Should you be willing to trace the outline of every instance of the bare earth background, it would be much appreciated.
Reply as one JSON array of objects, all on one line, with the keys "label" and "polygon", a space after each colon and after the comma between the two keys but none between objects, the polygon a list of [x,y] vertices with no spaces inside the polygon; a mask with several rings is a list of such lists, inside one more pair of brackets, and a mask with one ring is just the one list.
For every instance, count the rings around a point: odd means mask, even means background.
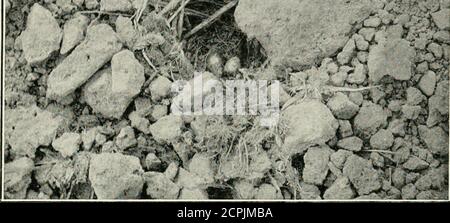
[{"label": "bare earth background", "polygon": [[[450,0],[170,0],[5,0],[5,17],[4,128],[2,146],[4,199],[11,199],[280,199],[346,199],[380,200],[389,199],[448,200],[448,150],[450,19]],[[176,116],[169,113],[174,95],[170,91],[172,83],[178,80],[192,80],[195,71],[201,73],[205,79],[230,80],[279,80],[281,84],[281,120],[277,126],[270,128],[260,127],[258,116]]]}]

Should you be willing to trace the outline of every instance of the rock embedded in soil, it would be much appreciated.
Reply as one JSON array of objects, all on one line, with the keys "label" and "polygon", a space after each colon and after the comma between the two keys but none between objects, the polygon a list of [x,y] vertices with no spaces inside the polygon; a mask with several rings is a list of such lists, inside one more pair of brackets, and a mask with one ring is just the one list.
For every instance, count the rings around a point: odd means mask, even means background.
[{"label": "rock embedded in soil", "polygon": [[370,138],[370,144],[372,148],[377,149],[383,150],[387,150],[393,145],[394,141],[394,137],[391,131],[383,129],[380,130]]},{"label": "rock embedded in soil", "polygon": [[371,49],[369,53],[368,61],[369,77],[370,81],[376,83],[380,81],[384,76],[388,75],[392,77],[397,80],[405,81],[410,79],[412,75],[412,66],[414,62],[415,54],[415,50],[411,47],[409,42],[405,40],[401,39],[390,39],[385,42],[380,43]]},{"label": "rock embedded in soil", "polygon": [[282,122],[286,123],[288,130],[285,137],[283,148],[285,152],[291,155],[298,153],[303,153],[310,145],[323,144],[335,137],[337,129],[339,125],[337,121],[332,114],[332,113],[325,105],[318,101],[314,100],[305,100],[296,105],[289,107],[284,111],[282,113]]},{"label": "rock embedded in soil", "polygon": [[117,12],[115,11],[122,12],[127,12],[132,10],[133,8],[133,2],[135,1],[125,0],[101,0],[100,3],[100,10],[104,11],[108,11]]},{"label": "rock embedded in soil", "polygon": [[446,155],[448,154],[449,142],[448,133],[445,132],[442,128],[437,126],[432,128],[429,128],[425,126],[421,125],[417,127],[419,132],[420,137],[427,147],[433,154],[442,155]]},{"label": "rock embedded in soil", "polygon": [[147,195],[148,195],[153,199],[173,199],[171,200],[177,199],[180,192],[180,187],[169,179],[162,173],[158,172],[146,172],[143,176],[147,187],[146,190]]},{"label": "rock embedded in soil", "polygon": [[329,99],[327,105],[330,109],[335,117],[339,119],[346,120],[350,119],[355,115],[356,115],[359,110],[359,106],[355,104],[351,101],[348,98],[345,94],[338,92],[333,97]]},{"label": "rock embedded in soil", "polygon": [[119,149],[122,151],[135,146],[137,145],[137,142],[135,134],[133,128],[129,126],[128,126],[121,129],[115,140],[115,142]]},{"label": "rock embedded in soil", "polygon": [[51,12],[36,2],[31,8],[27,20],[27,25],[25,31],[21,35],[21,40],[23,52],[25,58],[29,64],[36,64],[44,61],[49,58],[52,54],[60,49],[60,44],[63,36],[62,31],[57,21],[53,16]]},{"label": "rock embedded in soil", "polygon": [[213,161],[210,156],[209,156],[205,153],[196,153],[192,158],[190,161],[188,168],[191,173],[195,174],[203,179],[203,180],[206,184],[210,184],[214,182],[214,179],[216,172]]},{"label": "rock embedded in soil", "polygon": [[282,198],[281,194],[277,191],[275,187],[270,184],[262,184],[257,190],[255,193],[255,194],[254,198],[258,200],[273,200],[280,199]]},{"label": "rock embedded in soil", "polygon": [[120,51],[122,47],[122,44],[117,35],[109,25],[103,24],[99,24],[88,28],[85,40],[73,50],[71,54],[64,59],[51,73],[47,82],[48,87],[47,92],[47,97],[58,101],[62,99],[73,92],[87,81],[105,64],[110,61],[113,55]]},{"label": "rock embedded in soil", "polygon": [[449,21],[450,13],[450,9],[441,9],[441,10],[432,14],[432,18],[437,27],[441,30],[450,30],[450,19]]},{"label": "rock embedded in soil", "polygon": [[141,175],[140,175],[143,171],[138,158],[133,156],[123,155],[119,153],[103,153],[99,154],[94,154],[91,159],[89,169],[89,179],[98,199],[131,199],[138,198],[143,188],[144,181]]},{"label": "rock embedded in soil", "polygon": [[418,84],[419,89],[426,95],[428,96],[432,96],[434,92],[437,80],[436,75],[433,71],[428,71],[427,73],[423,75]]},{"label": "rock embedded in soil", "polygon": [[425,161],[424,161],[417,157],[413,156],[411,156],[403,165],[404,168],[411,171],[415,171],[422,170],[428,168],[429,164]]},{"label": "rock embedded in soil", "polygon": [[328,164],[330,156],[333,152],[328,146],[324,146],[322,147],[312,147],[305,153],[304,157],[304,161],[305,165],[303,171],[302,177],[305,182],[316,185],[322,185],[328,173],[329,168]]},{"label": "rock embedded in soil", "polygon": [[262,45],[267,52],[270,59],[276,64],[289,65],[294,67],[309,66],[319,62],[323,58],[328,57],[334,54],[345,45],[350,38],[351,24],[357,21],[361,21],[370,15],[375,8],[372,0],[347,1],[341,0],[336,1],[328,0],[323,1],[305,0],[288,0],[281,3],[276,0],[266,0],[262,1],[242,0],[239,3],[235,11],[235,19],[238,25],[250,38],[255,37]]},{"label": "rock embedded in soil", "polygon": [[42,110],[35,106],[30,107],[21,107],[14,109],[5,109],[5,135],[6,141],[11,147],[11,153],[17,156],[27,156],[31,158],[35,157],[36,149],[41,146],[49,146],[55,138],[58,131],[62,129],[66,126],[66,122],[64,118],[46,110]]},{"label": "rock embedded in soil", "polygon": [[78,150],[82,141],[81,142],[81,138],[80,134],[76,133],[70,133],[66,132],[60,137],[53,141],[52,146],[56,151],[59,151],[64,158],[70,157],[75,154]]},{"label": "rock embedded in soil", "polygon": [[150,126],[150,131],[155,140],[162,143],[168,143],[173,142],[176,138],[181,136],[183,123],[181,116],[173,115],[170,115],[163,117],[160,119],[155,123]]},{"label": "rock embedded in soil", "polygon": [[345,138],[338,141],[337,146],[338,148],[347,150],[352,151],[359,151],[361,150],[363,145],[363,141],[359,138],[354,136],[354,137]]},{"label": "rock embedded in soil", "polygon": [[73,18],[69,20],[64,24],[63,33],[63,37],[61,49],[60,53],[62,54],[66,54],[70,51],[81,42],[83,41],[86,30],[89,23],[89,18],[83,15],[77,13],[76,17]]},{"label": "rock embedded in soil", "polygon": [[367,138],[376,133],[379,129],[387,124],[387,116],[385,112],[381,106],[377,104],[375,104],[368,102],[362,106],[359,112],[354,119],[354,130],[357,135],[363,136],[363,138]]},{"label": "rock embedded in soil", "polygon": [[117,119],[121,118],[123,114],[133,100],[140,92],[145,80],[143,67],[129,50],[125,50],[115,54],[111,62],[112,69],[108,68],[97,73],[84,87],[83,91],[86,102],[92,107],[94,111],[100,113],[107,118],[113,118]]},{"label": "rock embedded in soil", "polygon": [[206,191],[201,189],[195,189],[183,188],[180,193],[179,199],[182,200],[205,200],[209,199]]},{"label": "rock embedded in soil", "polygon": [[148,170],[155,171],[159,169],[162,163],[162,162],[154,153],[150,153],[146,155],[145,162],[145,168]]},{"label": "rock embedded in soil", "polygon": [[350,157],[353,153],[350,151],[342,149],[339,150],[330,155],[330,160],[337,168],[341,169],[343,168],[346,161],[348,157]]},{"label": "rock embedded in soil", "polygon": [[25,199],[26,197],[27,190],[29,186],[32,181],[31,177],[34,166],[34,162],[30,158],[23,157],[10,162],[5,164],[4,169],[4,195],[6,199]]},{"label": "rock embedded in soil", "polygon": [[332,185],[325,191],[324,196],[323,194],[324,199],[331,200],[348,200],[354,198],[355,194],[355,193],[352,188],[349,180],[345,177],[341,177],[341,178],[336,179]]},{"label": "rock embedded in soil", "polygon": [[154,101],[157,101],[168,96],[170,93],[172,85],[172,82],[167,78],[163,76],[160,76],[154,80],[150,85],[149,89],[150,89],[151,96]]},{"label": "rock embedded in soil", "polygon": [[351,155],[353,156],[348,157],[343,169],[343,173],[350,181],[357,191],[359,195],[366,195],[381,188],[381,182],[380,177],[377,171],[373,167],[370,161],[364,159],[356,155]]}]

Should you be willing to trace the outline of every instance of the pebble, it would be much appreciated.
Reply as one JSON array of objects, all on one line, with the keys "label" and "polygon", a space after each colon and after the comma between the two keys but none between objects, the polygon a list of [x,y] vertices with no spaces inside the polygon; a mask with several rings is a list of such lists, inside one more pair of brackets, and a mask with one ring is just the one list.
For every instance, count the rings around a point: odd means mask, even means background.
[{"label": "pebble", "polygon": [[117,136],[115,140],[115,143],[121,151],[128,149],[137,145],[137,142],[133,128],[129,126],[125,126],[127,127],[122,128]]},{"label": "pebble", "polygon": [[36,2],[31,8],[27,19],[27,23],[25,31],[21,35],[21,40],[23,52],[26,60],[29,64],[35,64],[40,63],[48,59],[52,54],[60,49],[60,45],[63,35],[62,31],[57,21],[53,16],[51,12]]},{"label": "pebble", "polygon": [[26,199],[27,190],[32,181],[31,177],[34,167],[34,163],[32,159],[24,157],[15,160],[11,162],[6,163],[4,167],[4,195],[6,199]]},{"label": "pebble", "polygon": [[180,137],[182,132],[181,127],[183,126],[183,122],[180,116],[173,115],[169,115],[159,119],[158,121],[150,126],[150,131],[156,141],[161,142],[169,143],[174,141],[177,137]]},{"label": "pebble", "polygon": [[311,184],[318,185],[322,185],[328,173],[329,168],[328,164],[330,156],[333,152],[328,146],[324,146],[322,147],[312,147],[305,153],[304,157],[304,161],[305,165],[303,171],[303,175],[302,175],[304,182]]},{"label": "pebble", "polygon": [[370,161],[364,159],[356,155],[352,155],[348,157],[343,169],[343,173],[350,181],[357,191],[359,195],[366,195],[381,188],[381,182],[380,177],[377,171],[373,167]]},{"label": "pebble", "polygon": [[426,95],[428,96],[432,96],[434,93],[435,88],[437,80],[437,78],[435,72],[431,71],[429,71],[423,75],[418,84],[419,89]]},{"label": "pebble", "polygon": [[335,117],[342,120],[348,120],[355,116],[358,112],[360,107],[348,99],[348,97],[344,94],[340,92],[337,92],[334,96],[330,98],[327,104],[327,105],[330,109]]},{"label": "pebble", "polygon": [[363,141],[360,138],[356,137],[348,137],[350,138],[345,138],[338,141],[337,146],[338,148],[356,152],[361,150],[363,145]]},{"label": "pebble", "polygon": [[157,101],[168,96],[169,95],[171,91],[172,83],[169,79],[163,76],[160,76],[157,78],[151,83],[149,89],[150,87],[151,96],[153,101]]},{"label": "pebble", "polygon": [[432,18],[437,27],[441,30],[450,30],[450,19],[449,21],[450,13],[450,9],[446,8],[448,9],[442,9],[439,11],[431,14],[432,16]]},{"label": "pebble", "polygon": [[63,134],[63,135],[52,142],[52,147],[57,151],[59,151],[64,158],[70,157],[72,156],[78,151],[82,141],[81,140],[81,135],[77,133],[73,133],[67,132]]},{"label": "pebble", "polygon": [[146,190],[146,194],[150,196],[153,199],[171,199],[173,200],[178,198],[180,191],[180,187],[169,179],[162,173],[158,172],[146,172],[143,176],[144,179],[147,187]]},{"label": "pebble", "polygon": [[134,199],[140,196],[144,183],[142,176],[140,176],[143,172],[139,159],[137,157],[125,155],[118,153],[103,153],[99,154],[93,154],[91,158],[89,169],[89,179],[98,199]]},{"label": "pebble", "polygon": [[89,18],[83,15],[79,14],[77,14],[77,16],[69,20],[64,24],[63,33],[63,37],[61,49],[60,53],[62,54],[66,54],[70,51],[76,46],[83,41],[86,30],[89,23]]},{"label": "pebble", "polygon": [[341,177],[341,178],[336,179],[330,187],[325,191],[324,196],[323,194],[324,199],[331,200],[348,200],[354,198],[355,194],[351,186],[349,179],[345,177]]},{"label": "pebble", "polygon": [[358,135],[363,136],[363,138],[367,138],[374,134],[382,127],[387,125],[387,116],[382,107],[376,104],[375,104],[369,102],[362,106],[359,112],[354,119],[354,132]]}]

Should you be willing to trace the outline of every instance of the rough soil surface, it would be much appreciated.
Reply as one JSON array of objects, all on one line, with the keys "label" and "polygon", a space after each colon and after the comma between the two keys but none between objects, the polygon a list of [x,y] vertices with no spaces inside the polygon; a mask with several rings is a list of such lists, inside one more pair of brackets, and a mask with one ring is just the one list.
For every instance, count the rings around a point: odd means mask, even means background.
[{"label": "rough soil surface", "polygon": [[[4,158],[4,196],[8,199],[230,199],[375,200],[399,199],[448,200],[449,104],[450,0],[243,0],[208,27],[185,39],[185,35],[229,1],[192,1],[168,23],[179,7],[165,10],[166,0],[160,1],[162,7],[155,7],[156,1],[149,0],[144,9],[140,0],[6,0],[4,99],[4,138],[2,154]],[[202,96],[187,94],[192,89],[184,88],[178,96],[171,91],[174,84],[183,81],[191,83],[199,77],[205,80],[215,80],[213,86],[222,86],[225,80],[279,80],[281,84],[281,120],[271,128],[260,126],[260,116],[178,115],[170,112],[183,99],[194,99]],[[196,89],[205,96],[212,96],[211,88]]]}]

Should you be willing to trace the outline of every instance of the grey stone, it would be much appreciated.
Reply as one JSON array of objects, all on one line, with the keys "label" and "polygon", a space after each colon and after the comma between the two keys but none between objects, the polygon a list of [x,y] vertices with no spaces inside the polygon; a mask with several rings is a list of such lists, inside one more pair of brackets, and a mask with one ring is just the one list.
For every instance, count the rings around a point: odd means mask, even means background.
[{"label": "grey stone", "polygon": [[155,123],[150,126],[150,131],[156,141],[161,142],[173,142],[176,138],[181,136],[182,130],[181,132],[181,128],[183,124],[182,118],[179,116],[173,115],[170,115],[163,117],[160,119]]},{"label": "grey stone", "polygon": [[386,150],[387,150],[393,145],[394,141],[394,137],[391,131],[390,130],[380,129],[379,131],[370,138],[370,146],[375,149]]},{"label": "grey stone", "polygon": [[354,198],[355,194],[355,193],[351,187],[350,182],[347,177],[343,177],[336,179],[334,183],[325,191],[324,195],[324,199],[333,200],[348,200]]},{"label": "grey stone", "polygon": [[87,30],[87,34],[85,40],[77,47],[73,50],[71,54],[64,59],[51,73],[47,82],[48,87],[47,92],[47,97],[51,99],[60,100],[72,93],[92,77],[103,65],[109,61],[115,53],[119,52],[122,47],[122,44],[117,36],[110,26],[103,24],[93,26]]},{"label": "grey stone", "polygon": [[433,71],[429,71],[423,75],[418,84],[419,89],[426,95],[428,96],[432,96],[434,93],[435,88],[437,80],[436,75]]},{"label": "grey stone", "polygon": [[76,46],[83,41],[86,30],[89,23],[89,18],[83,15],[79,14],[77,16],[69,20],[64,24],[63,31],[63,37],[61,49],[60,53],[62,54],[66,54]]},{"label": "grey stone", "polygon": [[367,103],[360,108],[359,114],[355,116],[354,121],[354,132],[359,135],[363,136],[363,138],[367,138],[375,133],[382,127],[387,124],[387,116],[382,107],[376,104],[371,103]]},{"label": "grey stone", "polygon": [[282,112],[282,122],[284,121],[288,126],[288,131],[286,135],[283,147],[284,151],[289,154],[302,153],[307,149],[309,145],[319,144],[323,144],[334,137],[339,124],[328,108],[320,102],[315,100],[305,100],[298,104],[287,108],[286,110]]},{"label": "grey stone", "polygon": [[346,120],[350,119],[357,114],[359,110],[359,106],[350,101],[346,95],[340,92],[339,92],[333,95],[333,97],[329,99],[327,105],[330,109],[335,117],[339,119]]},{"label": "grey stone", "polygon": [[357,191],[359,195],[366,195],[381,188],[381,182],[380,177],[377,171],[373,167],[370,161],[364,159],[355,155],[351,155],[353,156],[348,157],[343,169],[344,176],[347,176]]},{"label": "grey stone", "polygon": [[64,158],[70,157],[75,154],[78,150],[82,141],[81,142],[81,138],[80,134],[76,133],[70,133],[66,132],[60,137],[53,141],[52,146],[56,151],[59,151]]},{"label": "grey stone", "polygon": [[312,147],[305,153],[304,158],[304,162],[305,164],[302,177],[305,182],[316,185],[322,185],[328,173],[329,168],[328,164],[331,153],[332,155],[332,150],[326,146],[321,147]]},{"label": "grey stone", "polygon": [[25,199],[26,197],[27,190],[31,182],[32,182],[31,175],[34,168],[34,162],[29,158],[23,157],[10,162],[5,164],[4,169],[4,195],[6,199]]},{"label": "grey stone", "polygon": [[440,155],[444,155],[448,154],[449,142],[448,133],[444,132],[441,127],[435,127],[431,128],[431,129],[425,126],[421,125],[418,128],[420,137],[430,151],[434,154]]},{"label": "grey stone", "polygon": [[27,156],[31,158],[35,157],[36,149],[41,146],[49,146],[55,138],[58,131],[64,128],[66,125],[65,119],[61,116],[55,114],[46,110],[42,110],[36,106],[30,107],[21,107],[14,109],[5,109],[5,135],[6,143],[12,147],[10,152],[16,156]]},{"label": "grey stone", "polygon": [[103,153],[101,154],[93,154],[90,162],[89,171],[89,179],[97,197],[100,199],[136,199],[140,194],[143,187],[144,181],[141,175],[143,171],[138,158],[133,156],[124,155],[117,153]]},{"label": "grey stone", "polygon": [[[329,0],[322,1],[306,0],[291,0],[280,2],[276,0],[266,0],[257,2],[250,0],[244,0],[239,2],[235,12],[235,18],[238,25],[249,37],[256,37],[266,50],[269,57],[275,64],[280,63],[297,67],[304,65],[311,65],[318,62],[322,59],[330,56],[334,54],[348,42],[351,28],[350,24],[357,21],[362,21],[373,11],[374,7],[371,0],[355,1],[348,2],[341,0],[337,1]],[[322,36],[318,42],[317,36]]]},{"label": "grey stone", "polygon": [[53,52],[60,50],[60,44],[63,36],[62,31],[57,21],[53,16],[51,12],[36,2],[31,8],[27,20],[27,25],[25,31],[21,35],[22,48],[24,53],[25,58],[29,64],[34,64],[42,62],[49,58]]},{"label": "grey stone", "polygon": [[432,14],[431,13],[434,22],[439,29],[444,30],[450,30],[450,19],[449,21],[450,13],[450,9],[441,9],[441,10]]},{"label": "grey stone", "polygon": [[348,137],[350,138],[345,138],[338,141],[337,146],[338,148],[347,150],[352,151],[359,151],[361,150],[363,145],[363,141],[360,138],[356,137]]},{"label": "grey stone", "polygon": [[147,186],[146,191],[147,195],[148,195],[153,199],[171,199],[173,200],[178,198],[180,191],[180,187],[167,178],[163,173],[157,172],[146,172],[143,176]]},{"label": "grey stone", "polygon": [[115,140],[115,143],[118,147],[122,151],[135,146],[137,145],[137,142],[133,128],[129,126],[125,126],[127,127],[122,128],[117,136]]}]

